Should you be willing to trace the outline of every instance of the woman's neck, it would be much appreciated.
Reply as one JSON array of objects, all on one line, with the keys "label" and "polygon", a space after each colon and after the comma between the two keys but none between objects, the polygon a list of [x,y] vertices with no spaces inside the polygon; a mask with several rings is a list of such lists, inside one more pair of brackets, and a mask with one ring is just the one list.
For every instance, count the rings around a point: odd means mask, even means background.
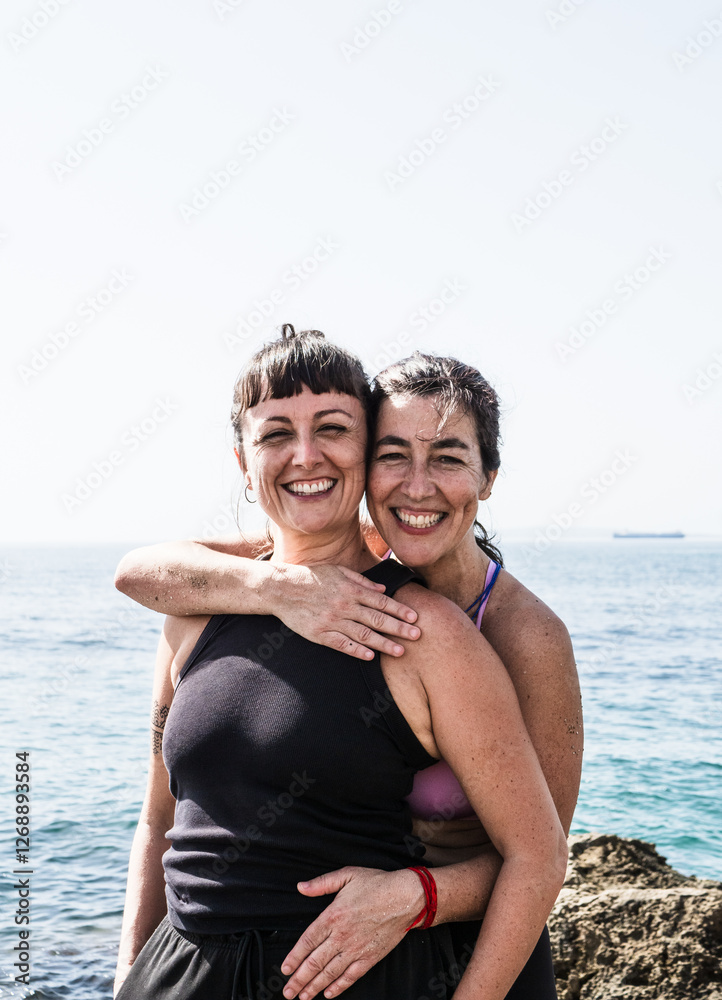
[{"label": "woman's neck", "polygon": [[326,563],[344,566],[359,572],[365,571],[379,561],[367,545],[362,535],[359,522],[357,521],[342,532],[336,532],[332,535],[282,532],[276,528],[274,532],[274,550],[270,562],[281,562],[299,565],[310,565]]},{"label": "woman's neck", "polygon": [[490,562],[489,558],[477,545],[472,529],[457,546],[431,565],[414,567],[422,574],[431,590],[444,596],[463,609],[467,608],[483,589],[486,573]]}]

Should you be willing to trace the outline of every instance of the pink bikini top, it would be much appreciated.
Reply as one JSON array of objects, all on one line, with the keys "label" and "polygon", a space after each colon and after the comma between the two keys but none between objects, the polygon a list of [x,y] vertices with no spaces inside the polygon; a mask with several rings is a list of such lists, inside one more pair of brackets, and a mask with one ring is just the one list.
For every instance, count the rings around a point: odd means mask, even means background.
[{"label": "pink bikini top", "polygon": [[[461,787],[448,764],[443,760],[415,774],[412,791],[407,800],[414,815],[426,820],[437,819],[468,818],[474,816],[474,811]],[[476,619],[477,628],[480,628],[482,617],[492,589],[501,567],[491,559],[486,574],[484,589]]]}]

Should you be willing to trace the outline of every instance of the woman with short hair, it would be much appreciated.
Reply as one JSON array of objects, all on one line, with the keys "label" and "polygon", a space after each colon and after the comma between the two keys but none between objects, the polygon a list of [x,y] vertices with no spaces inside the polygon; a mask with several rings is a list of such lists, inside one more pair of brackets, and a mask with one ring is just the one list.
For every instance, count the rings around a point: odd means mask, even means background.
[{"label": "woman with short hair", "polygon": [[[419,894],[418,880],[400,865],[399,846],[417,848],[400,788],[409,791],[412,774],[442,755],[451,766],[499,854],[490,865],[478,858],[438,870],[439,906],[445,921],[487,914],[457,997],[504,997],[538,937],[562,880],[566,857],[564,837],[504,667],[461,611],[412,582],[414,576],[393,561],[377,564],[361,533],[357,510],[363,489],[366,422],[361,389],[348,392],[349,382],[328,381],[331,346],[311,332],[266,348],[255,357],[237,389],[236,429],[240,432],[239,460],[247,482],[273,522],[272,571],[309,564],[312,572],[338,563],[340,577],[387,600],[377,624],[386,628],[385,614],[418,615],[422,636],[409,643],[402,659],[386,654],[361,663],[323,651],[292,633],[270,632],[265,615],[222,615],[211,620],[175,619],[167,628],[156,677],[157,701],[175,698],[165,727],[171,786],[179,798],[165,858],[169,912],[135,963],[138,948],[161,914],[157,858],[173,802],[156,761],[132,858],[118,982],[131,966],[122,997],[167,995],[146,991],[149,964],[161,965],[172,979],[198,965],[198,952],[233,953],[228,936],[241,935],[233,977],[244,964],[249,987],[255,974],[245,957],[255,946],[281,953],[298,925],[322,908],[317,894],[296,892],[298,875],[308,879],[335,858],[364,871],[358,876],[393,889],[400,910],[381,923],[384,958],[349,989],[349,996],[417,996],[435,980],[450,983],[448,938],[442,925],[414,932],[396,944]],[[268,793],[268,762],[297,758],[301,745],[325,774],[326,792],[312,784],[287,809],[271,837],[263,835],[253,792]],[[425,537],[463,522],[454,506],[408,514],[405,506],[392,512],[405,531]],[[464,413],[453,415],[455,448],[469,452],[465,475],[479,485],[487,478]],[[365,968],[335,974],[334,959],[321,950],[301,964],[335,979],[326,995],[334,995]],[[366,734],[352,712],[326,737],[321,722],[344,710],[344,697],[354,702]],[[231,696],[217,676],[228,659],[243,683]],[[237,759],[221,764],[213,757],[221,736],[237,745]],[[240,798],[226,787],[234,774],[250,766],[249,787]],[[205,689],[210,684],[212,705],[224,723],[193,711]],[[366,666],[377,672],[363,679],[369,702],[345,690]],[[400,592],[403,606],[367,587],[369,576]],[[240,656],[230,651],[248,635],[265,640]],[[334,830],[321,852],[310,846],[315,835]],[[232,875],[214,869],[219,850],[231,866]],[[340,702],[322,700],[329,685],[339,687]],[[267,666],[261,649],[280,645]],[[224,937],[224,950],[200,928]],[[433,910],[424,881],[426,922]],[[413,639],[409,621],[396,634]],[[283,996],[296,995],[298,984],[291,981]],[[301,997],[324,987],[314,980]],[[349,649],[358,652],[358,640],[349,638]],[[176,677],[182,697],[172,695]],[[358,872],[345,873],[351,886]]]}]

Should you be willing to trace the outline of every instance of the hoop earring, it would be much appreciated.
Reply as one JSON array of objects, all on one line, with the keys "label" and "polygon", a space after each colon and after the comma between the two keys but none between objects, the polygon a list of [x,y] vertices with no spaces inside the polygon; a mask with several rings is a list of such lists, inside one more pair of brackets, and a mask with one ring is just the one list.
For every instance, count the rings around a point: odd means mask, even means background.
[{"label": "hoop earring", "polygon": [[258,502],[254,499],[249,499],[248,494],[249,485],[247,484],[244,489],[244,494],[245,498],[248,503],[255,503]]}]

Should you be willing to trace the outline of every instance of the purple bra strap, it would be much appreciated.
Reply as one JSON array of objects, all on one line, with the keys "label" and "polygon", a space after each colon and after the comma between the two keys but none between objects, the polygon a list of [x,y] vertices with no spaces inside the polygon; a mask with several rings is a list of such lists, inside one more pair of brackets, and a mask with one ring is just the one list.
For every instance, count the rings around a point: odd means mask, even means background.
[{"label": "purple bra strap", "polygon": [[476,618],[476,627],[480,629],[484,611],[489,599],[492,589],[500,571],[501,566],[492,560],[490,560],[486,575],[485,584],[481,603]]},{"label": "purple bra strap", "polygon": [[[476,627],[480,629],[484,611],[489,599],[492,589],[502,567],[494,561],[490,559],[486,574],[484,588],[481,597],[481,603],[476,616]],[[393,554],[392,550],[390,547],[383,556],[381,560],[388,560]]]}]

